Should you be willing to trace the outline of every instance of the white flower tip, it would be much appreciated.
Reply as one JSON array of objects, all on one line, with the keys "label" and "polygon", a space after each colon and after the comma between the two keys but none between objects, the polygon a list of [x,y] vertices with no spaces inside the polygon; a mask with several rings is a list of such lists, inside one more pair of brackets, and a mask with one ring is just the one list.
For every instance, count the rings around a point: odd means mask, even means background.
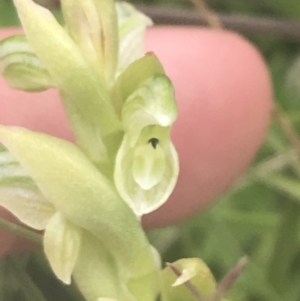
[{"label": "white flower tip", "polygon": [[194,271],[186,268],[184,269],[183,269],[182,273],[172,285],[173,287],[181,285],[190,280],[194,277],[196,273],[194,272],[196,271]]},{"label": "white flower tip", "polygon": [[67,285],[70,285],[71,283],[71,276],[69,273],[67,274],[62,277],[58,277],[61,281]]},{"label": "white flower tip", "polygon": [[64,283],[68,285],[71,284],[71,276],[76,264],[78,256],[80,251],[81,245],[81,229],[69,222],[61,213],[57,212],[51,219],[48,223],[45,231],[44,238],[44,250],[54,274]]},{"label": "white flower tip", "polygon": [[163,127],[168,127],[172,125],[174,121],[174,120],[173,116],[170,116],[163,114],[159,116],[156,117],[158,118],[156,118],[159,125]]}]

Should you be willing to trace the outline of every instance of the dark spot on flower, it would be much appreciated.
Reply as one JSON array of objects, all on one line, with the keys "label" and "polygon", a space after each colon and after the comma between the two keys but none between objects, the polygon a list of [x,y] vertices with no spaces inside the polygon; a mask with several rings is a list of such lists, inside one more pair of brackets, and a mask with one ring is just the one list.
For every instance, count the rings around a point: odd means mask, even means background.
[{"label": "dark spot on flower", "polygon": [[151,143],[152,146],[155,150],[157,145],[159,142],[159,140],[157,138],[152,138],[148,140],[148,143]]}]

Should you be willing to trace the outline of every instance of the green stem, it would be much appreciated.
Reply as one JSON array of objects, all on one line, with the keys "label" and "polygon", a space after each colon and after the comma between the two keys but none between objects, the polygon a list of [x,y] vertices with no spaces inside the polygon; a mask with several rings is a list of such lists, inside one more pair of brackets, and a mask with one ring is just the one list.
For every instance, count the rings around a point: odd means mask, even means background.
[{"label": "green stem", "polygon": [[285,136],[295,151],[297,156],[291,163],[291,166],[294,170],[296,174],[300,177],[300,139],[298,134],[294,126],[291,121],[287,116],[286,114],[276,102],[274,105],[273,112],[273,116],[275,120],[278,124],[283,132]]},{"label": "green stem", "polygon": [[12,257],[8,257],[7,260],[9,266],[14,274],[14,275],[18,281],[21,290],[26,300],[31,301],[47,301],[44,296],[32,280],[20,265]]},{"label": "green stem", "polygon": [[270,263],[268,273],[268,279],[270,283],[273,287],[279,294],[283,294],[286,290],[288,277],[287,276],[288,270],[291,264],[291,260],[293,257],[297,248],[298,243],[297,230],[300,219],[299,220],[300,213],[300,209],[299,205],[294,202],[287,199],[285,202],[285,207],[283,210],[281,223],[279,226],[277,237],[274,246],[273,253],[270,258]]},{"label": "green stem", "polygon": [[42,243],[42,236],[30,230],[13,223],[10,222],[4,219],[0,218],[0,228],[4,229],[23,238],[27,239],[33,242],[40,244]]},{"label": "green stem", "polygon": [[5,269],[6,267],[6,263],[5,259],[2,259],[0,262],[0,301],[4,301],[5,295],[5,277],[7,277]]}]

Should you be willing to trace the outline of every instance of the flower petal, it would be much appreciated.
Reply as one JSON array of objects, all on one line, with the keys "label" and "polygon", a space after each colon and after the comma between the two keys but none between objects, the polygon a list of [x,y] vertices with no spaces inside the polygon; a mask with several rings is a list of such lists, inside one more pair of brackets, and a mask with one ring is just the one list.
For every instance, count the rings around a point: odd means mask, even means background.
[{"label": "flower petal", "polygon": [[2,206],[11,212],[23,223],[35,229],[40,230],[45,229],[46,225],[55,212],[54,206],[46,200],[31,178],[28,172],[18,163],[13,155],[0,145],[0,206]]},{"label": "flower petal", "polygon": [[71,284],[71,275],[75,267],[80,250],[81,246],[81,229],[68,221],[61,213],[57,212],[50,220],[46,228],[44,236],[44,250],[47,257],[50,263],[52,269],[57,277],[66,284]]},{"label": "flower petal", "polygon": [[[135,164],[135,148],[130,146],[130,139],[126,133],[116,158],[115,177],[115,184],[120,194],[124,200],[138,216],[152,212],[161,206],[168,198],[175,187],[179,171],[178,157],[174,147],[169,139],[162,141],[161,146],[165,158],[163,162],[160,153],[158,158],[150,158],[144,157],[144,165],[153,164],[151,169],[143,167],[138,172],[133,168]],[[151,162],[147,163],[147,158]],[[140,185],[142,181],[144,184]],[[140,179],[137,181],[138,176]],[[160,164],[164,166],[159,166]]]},{"label": "flower petal", "polygon": [[118,77],[114,87],[113,88],[113,97],[115,109],[120,113],[124,103],[129,96],[145,81],[149,78],[155,75],[160,74],[164,74],[164,69],[160,62],[153,52],[146,53],[142,58],[135,61],[128,66],[122,74]]},{"label": "flower petal", "polygon": [[125,2],[117,2],[116,5],[118,14],[120,46],[119,47],[119,62],[117,76],[124,71],[129,64],[136,60],[140,58],[144,55],[144,49],[143,45],[144,39],[144,33],[147,27],[153,25],[152,20],[142,13],[137,10],[131,5]]},{"label": "flower petal", "polygon": [[151,189],[154,186],[160,182],[163,176],[166,166],[166,162],[165,154],[161,146],[157,145],[150,142],[144,145],[140,146],[135,149],[133,157],[133,161],[132,172],[134,180],[140,185],[142,189],[147,190]]},{"label": "flower petal", "polygon": [[170,140],[170,129],[177,116],[177,110],[173,88],[171,83],[167,76],[163,74],[155,74],[140,84],[139,88],[134,91],[126,100],[122,110],[122,120],[125,132],[124,138],[117,154],[114,174],[115,184],[120,194],[123,198],[138,216],[149,213],[162,205],[167,199],[173,190],[179,173],[179,165],[177,155],[175,149]]},{"label": "flower petal", "polygon": [[52,78],[39,59],[35,54],[28,43],[26,36],[22,35],[14,35],[16,36],[11,36],[5,39],[0,42],[0,72],[12,88],[27,91],[42,91],[56,86]]}]

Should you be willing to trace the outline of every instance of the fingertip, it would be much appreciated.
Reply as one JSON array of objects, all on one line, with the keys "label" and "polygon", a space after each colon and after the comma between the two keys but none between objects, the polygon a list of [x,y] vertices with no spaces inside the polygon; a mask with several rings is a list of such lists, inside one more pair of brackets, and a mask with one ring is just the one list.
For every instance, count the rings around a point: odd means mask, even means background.
[{"label": "fingertip", "polygon": [[[10,250],[13,244],[16,239],[16,236],[12,233],[7,230],[1,229],[0,230],[0,258],[4,257]],[[13,222],[14,218],[8,211],[1,207],[0,208],[0,218],[8,221]]]}]

